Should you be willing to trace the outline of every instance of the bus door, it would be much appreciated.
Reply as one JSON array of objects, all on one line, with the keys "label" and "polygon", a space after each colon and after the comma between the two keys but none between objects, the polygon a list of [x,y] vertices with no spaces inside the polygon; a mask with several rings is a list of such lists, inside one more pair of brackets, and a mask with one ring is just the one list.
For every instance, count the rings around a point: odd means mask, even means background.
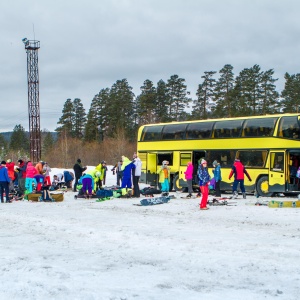
[{"label": "bus door", "polygon": [[157,181],[157,153],[149,153],[148,151],[147,156],[147,160],[146,179],[146,183],[151,184],[149,185],[157,186],[158,182]]},{"label": "bus door", "polygon": [[269,175],[269,192],[285,192],[286,188],[285,189],[286,179],[285,181],[286,175],[285,177],[286,171],[286,152],[284,151],[270,151]]},{"label": "bus door", "polygon": [[183,151],[185,152],[180,152],[179,163],[179,170],[178,174],[174,177],[173,185],[174,185],[175,190],[179,190],[183,187],[186,187],[187,185],[184,172],[186,171],[188,162],[192,162],[192,152],[190,151]]}]

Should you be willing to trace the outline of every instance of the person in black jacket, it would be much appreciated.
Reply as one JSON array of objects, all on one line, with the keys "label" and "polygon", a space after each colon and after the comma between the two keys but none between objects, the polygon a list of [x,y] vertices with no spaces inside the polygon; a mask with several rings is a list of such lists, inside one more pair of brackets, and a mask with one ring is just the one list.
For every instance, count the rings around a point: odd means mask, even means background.
[{"label": "person in black jacket", "polygon": [[86,167],[82,167],[81,160],[82,159],[77,159],[77,162],[75,164],[73,168],[75,176],[74,192],[78,191],[77,190],[77,187],[78,181],[82,175],[83,172],[87,169]]}]

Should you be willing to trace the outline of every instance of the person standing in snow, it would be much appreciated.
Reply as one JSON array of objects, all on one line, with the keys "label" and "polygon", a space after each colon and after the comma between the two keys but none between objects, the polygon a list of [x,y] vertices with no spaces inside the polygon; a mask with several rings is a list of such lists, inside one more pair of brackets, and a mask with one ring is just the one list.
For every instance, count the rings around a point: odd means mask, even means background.
[{"label": "person standing in snow", "polygon": [[8,172],[6,166],[6,162],[4,161],[1,162],[0,171],[0,187],[1,201],[3,204],[4,200],[4,192],[5,190],[6,199],[6,203],[10,203],[11,202],[9,198],[9,184],[11,181],[11,180],[8,175]]},{"label": "person standing in snow", "polygon": [[135,166],[136,167],[132,169],[132,173],[133,189],[133,197],[139,198],[140,196],[139,181],[140,175],[141,177],[142,163],[139,157],[138,157],[136,152],[134,152],[133,157],[133,162]]},{"label": "person standing in snow", "polygon": [[72,191],[76,192],[77,190],[77,185],[79,180],[82,175],[82,173],[88,168],[86,167],[82,167],[81,159],[77,159],[77,161],[73,167],[75,177],[74,190]]},{"label": "person standing in snow", "polygon": [[207,206],[207,205],[209,190],[210,174],[209,176],[207,165],[207,161],[204,159],[202,159],[200,164],[198,168],[198,173],[199,185],[201,192],[202,195],[200,205],[200,210],[205,210],[209,209]]},{"label": "person standing in snow", "polygon": [[159,182],[161,185],[161,191],[163,196],[167,196],[169,193],[169,189],[170,173],[170,169],[168,166],[168,161],[163,161],[162,164],[161,168],[157,171],[157,174],[159,174]]},{"label": "person standing in snow", "polygon": [[212,171],[214,175],[215,183],[215,190],[216,194],[214,194],[218,197],[221,197],[220,184],[222,179],[221,174],[221,168],[220,164],[216,159],[213,163],[214,170]]},{"label": "person standing in snow", "polygon": [[131,175],[132,173],[132,169],[136,167],[135,166],[134,163],[127,158],[128,157],[122,156],[122,165],[121,169],[123,173],[122,183],[121,188],[127,188],[131,189],[132,185],[132,179]]},{"label": "person standing in snow", "polygon": [[185,172],[184,171],[186,182],[187,180],[188,192],[187,198],[191,198],[192,196],[193,189],[192,185],[193,173],[194,168],[192,162],[188,162],[187,164],[187,168]]}]

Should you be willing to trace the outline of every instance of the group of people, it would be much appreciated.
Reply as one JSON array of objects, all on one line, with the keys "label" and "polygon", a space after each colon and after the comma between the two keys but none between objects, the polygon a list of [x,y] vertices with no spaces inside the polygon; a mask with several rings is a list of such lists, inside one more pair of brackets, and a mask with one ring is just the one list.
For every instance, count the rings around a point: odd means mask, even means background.
[{"label": "group of people", "polygon": [[[214,175],[212,179],[208,171],[207,162],[204,158],[199,160],[197,175],[199,183],[199,188],[201,193],[200,210],[205,210],[209,209],[207,206],[209,191],[209,186],[213,178],[214,184],[215,194],[216,197],[221,197],[220,184],[222,179],[221,172],[221,166],[219,161],[215,160],[212,164],[214,169],[212,171]],[[229,181],[234,175],[234,181],[232,189],[233,191],[233,197],[236,198],[238,194],[237,189],[239,184],[244,200],[246,197],[244,182],[244,175],[246,175],[250,182],[252,181],[251,177],[242,163],[239,159],[235,159],[233,166],[229,175]],[[187,182],[188,192],[188,198],[192,198],[193,188],[192,183],[193,179],[194,169],[192,162],[187,162],[187,168],[185,172],[185,178]],[[200,192],[198,195],[200,196]]]},{"label": "group of people", "polygon": [[46,162],[40,161],[34,166],[31,161],[26,162],[21,159],[18,160],[17,165],[9,159],[7,161],[3,160],[0,167],[0,188],[1,202],[4,202],[4,192],[6,196],[6,203],[10,202],[9,194],[16,188],[18,189],[18,196],[23,197],[26,190],[30,193],[32,192],[34,187],[37,191],[41,190],[44,185],[51,185],[50,176],[51,169]]},{"label": "group of people", "polygon": [[[125,156],[122,156],[121,160],[110,170],[117,174],[117,180],[116,185],[121,188],[131,189],[133,190],[132,197],[140,197],[139,180],[141,175],[142,163],[136,152],[135,151],[131,160]],[[76,192],[79,184],[83,193],[89,197],[105,184],[106,175],[107,169],[107,165],[104,160],[98,165],[94,169],[87,171],[87,167],[82,166],[81,159],[78,159],[73,168],[75,175],[74,192]]]}]

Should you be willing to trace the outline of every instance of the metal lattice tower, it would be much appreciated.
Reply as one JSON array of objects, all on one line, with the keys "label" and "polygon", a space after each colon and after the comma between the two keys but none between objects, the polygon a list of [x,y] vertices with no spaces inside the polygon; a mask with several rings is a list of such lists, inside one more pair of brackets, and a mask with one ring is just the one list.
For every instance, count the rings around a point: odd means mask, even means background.
[{"label": "metal lattice tower", "polygon": [[22,40],[25,45],[27,56],[27,68],[28,90],[28,104],[29,122],[30,144],[30,158],[33,163],[40,161],[41,155],[41,143],[40,120],[40,116],[39,93],[39,83],[38,60],[38,50],[40,47],[40,41],[32,40],[28,40],[25,38]]}]

